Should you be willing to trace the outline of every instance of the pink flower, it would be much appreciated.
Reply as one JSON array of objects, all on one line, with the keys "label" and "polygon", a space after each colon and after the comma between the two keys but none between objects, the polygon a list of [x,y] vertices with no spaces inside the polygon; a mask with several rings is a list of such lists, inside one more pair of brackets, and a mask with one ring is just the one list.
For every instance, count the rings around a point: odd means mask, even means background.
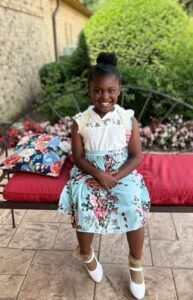
[{"label": "pink flower", "polygon": [[19,154],[15,153],[16,154],[13,154],[7,158],[3,161],[3,164],[8,165],[13,165],[19,161],[21,157]]},{"label": "pink flower", "polygon": [[146,136],[150,136],[152,132],[150,127],[146,126],[143,128],[143,131]]},{"label": "pink flower", "polygon": [[43,129],[41,128],[40,124],[35,121],[31,120],[24,120],[23,122],[23,126],[25,131],[30,131],[30,130],[36,133],[43,133]]},{"label": "pink flower", "polygon": [[95,215],[99,222],[100,222],[100,219],[105,217],[107,214],[107,213],[105,209],[106,208],[99,208],[95,207],[93,210]]},{"label": "pink flower", "polygon": [[93,210],[95,215],[99,222],[100,220],[99,211],[100,210],[96,207],[95,206]]},{"label": "pink flower", "polygon": [[98,199],[98,205],[100,208],[104,207],[104,203],[107,202],[105,201],[109,199],[101,197]]},{"label": "pink flower", "polygon": [[111,165],[111,161],[109,160],[110,161],[106,161],[105,164],[105,170],[108,171],[110,169]]},{"label": "pink flower", "polygon": [[104,207],[102,208],[100,208],[99,211],[99,215],[101,218],[105,217],[107,213]]},{"label": "pink flower", "polygon": [[36,149],[40,150],[43,154],[46,150],[46,145],[42,142],[39,140],[37,140],[36,143]]},{"label": "pink flower", "polygon": [[50,135],[49,135],[44,134],[40,136],[37,140],[38,141],[50,141],[53,137]]},{"label": "pink flower", "polygon": [[90,202],[93,206],[97,206],[97,197],[95,195],[91,195],[90,198]]},{"label": "pink flower", "polygon": [[55,161],[50,167],[51,172],[56,176],[57,176],[61,173],[60,172],[62,166],[62,162],[60,161]]},{"label": "pink flower", "polygon": [[104,218],[107,214],[106,210],[104,209],[106,208],[102,208],[94,207],[94,209],[93,210],[95,215],[99,222],[100,222],[100,219]]},{"label": "pink flower", "polygon": [[98,202],[98,206],[99,208],[103,207],[104,204],[103,201],[102,202],[99,198]]}]

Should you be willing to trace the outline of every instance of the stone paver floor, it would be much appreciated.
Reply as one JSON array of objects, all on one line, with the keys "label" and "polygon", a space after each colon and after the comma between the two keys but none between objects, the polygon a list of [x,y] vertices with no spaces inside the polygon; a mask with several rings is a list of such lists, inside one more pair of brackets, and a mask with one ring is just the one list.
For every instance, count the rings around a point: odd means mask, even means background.
[{"label": "stone paver floor", "polygon": [[[75,232],[69,223],[68,216],[61,215],[55,211],[45,211],[15,210],[17,228],[13,229],[11,223],[11,217],[10,210],[0,210],[0,299],[7,300],[15,299],[22,300],[26,299],[35,300],[94,300],[115,300],[134,299],[131,295],[128,288],[128,271],[127,262],[128,248],[125,236],[120,234],[96,235],[94,241],[94,248],[104,268],[104,277],[102,283],[94,284],[81,263],[76,261],[72,254],[73,250],[76,246]],[[145,229],[145,239],[143,261],[144,271],[146,282],[146,293],[145,300],[193,300],[193,214],[171,213],[150,213]]]}]

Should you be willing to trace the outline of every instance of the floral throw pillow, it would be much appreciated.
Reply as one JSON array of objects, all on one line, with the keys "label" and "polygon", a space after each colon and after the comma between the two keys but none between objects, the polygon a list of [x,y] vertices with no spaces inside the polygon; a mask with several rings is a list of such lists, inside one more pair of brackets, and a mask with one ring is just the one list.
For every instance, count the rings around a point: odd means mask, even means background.
[{"label": "floral throw pillow", "polygon": [[71,150],[71,146],[70,139],[46,134],[38,134],[30,136],[24,136],[18,143],[13,154],[9,156],[1,163],[0,168],[1,169],[14,171],[15,170],[20,171],[24,171],[33,172],[41,174],[55,177],[59,176],[62,166],[68,154]]}]

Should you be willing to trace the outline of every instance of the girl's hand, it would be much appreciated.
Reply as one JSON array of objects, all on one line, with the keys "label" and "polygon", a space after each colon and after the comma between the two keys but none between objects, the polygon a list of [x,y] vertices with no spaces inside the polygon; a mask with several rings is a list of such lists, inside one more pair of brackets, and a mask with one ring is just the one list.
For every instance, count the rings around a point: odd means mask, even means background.
[{"label": "girl's hand", "polygon": [[118,182],[117,179],[111,174],[115,172],[103,172],[99,178],[98,179],[99,182],[103,187],[109,189],[107,188],[111,188],[115,186],[115,184],[116,186]]},{"label": "girl's hand", "polygon": [[119,175],[119,170],[117,170],[110,173],[112,174],[112,175],[117,181],[120,180]]},{"label": "girl's hand", "polygon": [[106,188],[106,189],[114,187],[118,182],[116,178],[112,175],[118,171],[114,171],[112,172],[101,172],[97,179],[93,178],[87,179],[86,182],[90,187],[98,189]]},{"label": "girl's hand", "polygon": [[112,176],[116,176],[114,175],[117,174],[119,170],[117,168],[117,170],[110,172]]},{"label": "girl's hand", "polygon": [[92,178],[87,178],[89,179],[85,179],[87,180],[85,181],[88,186],[94,189],[104,189],[104,187],[96,180],[98,179]]}]

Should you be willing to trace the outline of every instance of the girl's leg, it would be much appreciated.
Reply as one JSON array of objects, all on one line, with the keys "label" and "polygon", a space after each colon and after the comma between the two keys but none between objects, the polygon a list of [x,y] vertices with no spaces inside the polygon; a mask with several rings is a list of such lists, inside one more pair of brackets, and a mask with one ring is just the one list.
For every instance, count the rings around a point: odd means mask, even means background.
[{"label": "girl's leg", "polygon": [[143,249],[144,239],[144,227],[142,227],[136,230],[132,231],[126,233],[127,239],[129,246],[131,255],[137,260],[141,259]]},{"label": "girl's leg", "polygon": [[[81,254],[83,260],[89,260],[90,256],[91,258],[92,252],[91,246],[93,239],[94,235],[93,233],[89,233],[76,231],[78,243],[79,243],[80,252],[80,256]],[[86,264],[89,270],[91,271],[96,269],[97,263],[95,259],[94,258],[91,262]]]},{"label": "girl's leg", "polygon": [[103,270],[101,265],[98,261],[95,255],[91,246],[93,239],[94,235],[93,233],[79,232],[77,230],[77,237],[79,245],[79,248],[76,254],[80,260],[84,261],[87,270],[92,279],[96,282],[100,282],[102,280],[103,274]]},{"label": "girl's leg", "polygon": [[[127,239],[129,246],[130,251],[129,258],[129,262],[130,266],[134,268],[138,268],[141,267],[141,261],[143,248],[144,242],[144,227],[143,227],[136,230],[132,231],[126,233]],[[131,270],[130,271],[132,280],[136,283],[140,283],[139,284],[143,282],[143,276],[142,272]]]},{"label": "girl's leg", "polygon": [[80,253],[84,255],[89,255],[91,251],[91,246],[94,236],[94,234],[93,233],[89,233],[76,231],[78,241],[80,249]]}]

